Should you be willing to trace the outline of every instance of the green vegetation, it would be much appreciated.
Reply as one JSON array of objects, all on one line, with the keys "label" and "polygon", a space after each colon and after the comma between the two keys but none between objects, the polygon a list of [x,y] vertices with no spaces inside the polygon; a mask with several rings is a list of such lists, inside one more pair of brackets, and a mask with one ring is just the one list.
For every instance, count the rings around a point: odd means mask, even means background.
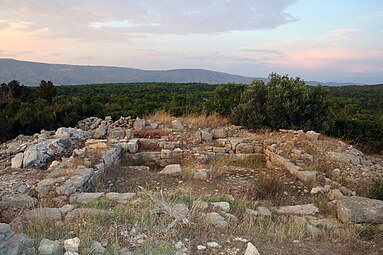
[{"label": "green vegetation", "polygon": [[371,198],[376,199],[383,200],[383,179],[376,179],[372,184],[371,188],[370,188],[368,196]]},{"label": "green vegetation", "polygon": [[306,86],[303,80],[275,74],[271,74],[269,83],[265,84],[261,81],[254,81],[251,85],[231,84],[221,84],[215,85],[196,83],[131,83],[55,86],[49,81],[42,81],[39,87],[26,87],[15,81],[0,85],[0,141],[13,138],[20,134],[30,135],[43,129],[52,130],[62,126],[74,126],[78,120],[92,116],[103,117],[110,115],[115,120],[121,116],[141,117],[149,115],[158,110],[162,110],[175,116],[206,114],[217,113],[226,117],[230,117],[233,123],[240,124],[252,129],[269,128],[276,130],[280,128],[289,128],[320,131],[332,136],[346,139],[368,152],[381,153],[383,149],[383,85],[365,86],[352,86],[338,87]]},{"label": "green vegetation", "polygon": [[273,73],[269,77],[270,81],[267,85],[262,81],[255,81],[242,93],[239,105],[234,110],[232,116],[234,123],[250,128],[257,129],[267,127],[276,130],[281,128],[294,129],[302,129],[307,130],[311,129],[318,130],[328,130],[329,126],[329,112],[326,100],[327,91],[320,86],[313,87],[309,87],[305,85],[304,81],[299,78],[290,78],[286,75],[282,76]]}]

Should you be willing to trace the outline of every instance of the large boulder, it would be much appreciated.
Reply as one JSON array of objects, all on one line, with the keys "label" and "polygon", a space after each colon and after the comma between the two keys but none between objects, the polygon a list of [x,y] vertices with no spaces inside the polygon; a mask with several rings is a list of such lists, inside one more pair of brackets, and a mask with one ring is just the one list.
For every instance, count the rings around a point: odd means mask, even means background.
[{"label": "large boulder", "polygon": [[27,235],[23,234],[16,234],[14,233],[9,225],[4,223],[0,223],[0,254],[8,255],[35,255],[36,253],[33,240],[28,237]]},{"label": "large boulder", "polygon": [[362,223],[370,223],[383,224],[383,201],[356,196],[351,197],[345,197],[337,203],[337,215],[338,219],[342,221],[343,223],[347,222]]}]

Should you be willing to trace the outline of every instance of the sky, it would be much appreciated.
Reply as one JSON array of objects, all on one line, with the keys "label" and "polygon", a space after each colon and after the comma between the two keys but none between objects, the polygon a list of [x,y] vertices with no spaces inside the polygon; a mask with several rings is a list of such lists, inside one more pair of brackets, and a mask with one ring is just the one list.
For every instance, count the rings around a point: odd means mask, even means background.
[{"label": "sky", "polygon": [[118,66],[154,70],[163,70],[183,68],[194,68],[218,71],[252,77],[266,77],[272,72],[298,77],[308,80],[346,82],[356,82],[368,84],[383,83],[383,0],[138,0],[0,0],[0,58],[5,58],[52,63]]}]

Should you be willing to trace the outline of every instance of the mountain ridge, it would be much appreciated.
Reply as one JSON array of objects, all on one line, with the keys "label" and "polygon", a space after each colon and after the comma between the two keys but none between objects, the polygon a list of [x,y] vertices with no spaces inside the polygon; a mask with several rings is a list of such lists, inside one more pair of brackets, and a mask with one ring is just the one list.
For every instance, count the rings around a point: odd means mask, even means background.
[{"label": "mountain ridge", "polygon": [[[56,85],[76,85],[81,84],[104,83],[137,82],[174,82],[178,83],[195,82],[214,84],[223,84],[232,82],[237,83],[249,84],[255,79],[259,79],[267,82],[268,78],[256,77],[250,77],[202,69],[191,69],[185,68],[181,69],[159,70],[146,70],[133,68],[113,66],[57,64],[51,64],[39,62],[25,61],[8,58],[0,58],[0,83],[16,80],[23,84],[33,86],[37,86],[41,80],[50,80]],[[328,86],[355,85],[364,85],[360,83],[345,82],[343,83],[337,82],[327,82],[323,83],[315,81],[305,81],[309,85],[315,85],[319,83]]]}]

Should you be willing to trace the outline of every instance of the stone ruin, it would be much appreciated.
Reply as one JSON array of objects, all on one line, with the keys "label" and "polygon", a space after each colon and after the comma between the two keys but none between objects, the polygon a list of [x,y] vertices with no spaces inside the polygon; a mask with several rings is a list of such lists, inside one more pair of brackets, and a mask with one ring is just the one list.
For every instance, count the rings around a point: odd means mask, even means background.
[{"label": "stone ruin", "polygon": [[[55,131],[43,131],[32,136],[21,135],[14,139],[0,145],[0,214],[1,218],[0,231],[0,254],[22,249],[16,243],[29,244],[30,240],[25,235],[13,233],[8,224],[21,214],[32,219],[36,209],[50,218],[76,217],[71,204],[102,198],[119,203],[126,203],[136,194],[132,193],[90,193],[93,183],[97,180],[114,164],[118,163],[123,154],[130,161],[142,160],[147,165],[163,174],[180,174],[183,170],[183,163],[190,161],[206,162],[222,158],[234,161],[260,156],[265,158],[267,167],[285,170],[304,182],[320,180],[321,185],[312,189],[311,194],[322,193],[332,200],[337,209],[338,221],[345,223],[349,222],[383,224],[383,202],[358,196],[355,191],[308,167],[318,158],[335,162],[338,167],[333,169],[333,174],[345,175],[351,181],[361,178],[383,178],[383,160],[366,155],[352,147],[341,142],[335,143],[322,139],[321,134],[311,131],[280,130],[275,137],[271,132],[269,136],[258,137],[252,133],[235,126],[216,128],[200,128],[183,124],[182,119],[176,119],[169,125],[139,118],[122,117],[115,122],[109,117],[103,119],[92,117],[78,122],[76,128],[60,128]],[[298,211],[312,215],[318,212],[314,205],[303,205],[299,207],[265,208],[266,212],[294,214]],[[210,169],[197,168],[192,170],[192,178],[204,180],[209,179]],[[57,208],[37,208],[48,199],[56,204]],[[222,216],[212,214],[208,217],[218,218]],[[18,252],[11,254],[34,254]],[[249,209],[249,213],[260,213]],[[26,245],[26,252],[32,246]],[[322,153],[319,148],[327,148]]]}]

